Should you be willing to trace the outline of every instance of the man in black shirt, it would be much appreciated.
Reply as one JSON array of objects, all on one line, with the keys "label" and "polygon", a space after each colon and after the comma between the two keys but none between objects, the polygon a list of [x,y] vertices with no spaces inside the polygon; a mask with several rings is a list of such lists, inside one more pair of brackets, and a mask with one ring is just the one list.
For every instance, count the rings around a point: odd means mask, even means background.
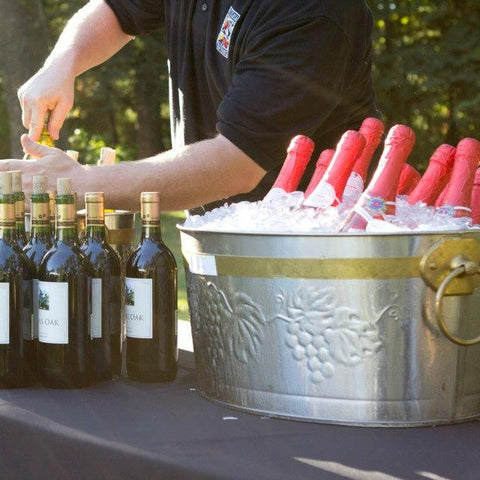
[{"label": "man in black shirt", "polygon": [[[71,19],[42,69],[19,90],[24,125],[29,129],[30,138],[22,137],[24,149],[43,158],[36,167],[17,163],[11,167],[38,173],[38,165],[50,176],[72,176],[77,191],[103,190],[111,202],[125,209],[137,202],[141,190],[160,190],[164,209],[191,208],[206,204],[208,209],[225,202],[261,199],[271,186],[282,165],[289,140],[296,134],[309,135],[316,143],[314,158],[325,148],[332,148],[345,130],[358,127],[366,116],[377,115],[371,76],[371,13],[363,0],[203,0],[92,0]],[[71,164],[61,153],[32,144],[39,135],[46,111],[51,110],[49,129],[54,139],[73,103],[73,88],[75,76],[106,60],[136,35],[156,29],[161,22],[161,15],[166,15],[170,80],[172,150],[142,161],[128,162],[102,169],[101,177],[96,168]],[[300,187],[307,185],[314,167],[313,159]]]}]

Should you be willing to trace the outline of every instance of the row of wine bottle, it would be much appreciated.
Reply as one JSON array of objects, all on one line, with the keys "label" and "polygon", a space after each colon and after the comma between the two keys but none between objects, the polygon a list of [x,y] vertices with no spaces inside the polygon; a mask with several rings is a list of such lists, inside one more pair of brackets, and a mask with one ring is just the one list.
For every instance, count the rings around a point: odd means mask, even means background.
[{"label": "row of wine bottle", "polygon": [[[320,209],[341,204],[350,209],[344,220],[340,231],[363,231],[371,219],[385,219],[387,215],[395,215],[395,200],[398,195],[406,195],[408,203],[415,204],[419,202],[433,206],[442,213],[456,217],[472,217],[472,223],[480,223],[480,142],[473,138],[462,138],[456,147],[447,144],[439,145],[429,160],[426,170],[422,176],[411,164],[406,163],[415,143],[415,134],[409,126],[395,125],[388,131],[378,165],[366,187],[368,169],[384,134],[384,124],[377,118],[369,117],[364,120],[358,131],[350,130],[343,134],[335,149],[324,150],[318,158],[315,170],[305,191],[302,207]],[[297,135],[290,143],[283,166],[272,188],[263,200],[272,202],[280,194],[296,191],[314,149],[314,141],[303,135]]]},{"label": "row of wine bottle", "polygon": [[[55,200],[55,234],[52,242],[49,215],[49,199],[46,176],[34,176],[31,200],[31,222],[30,237],[25,244],[25,229],[20,227],[25,195],[12,195],[19,172],[0,172],[0,387],[16,387],[38,383],[55,388],[75,388],[87,386],[90,382],[110,379],[121,374],[122,352],[121,319],[122,311],[122,270],[119,257],[106,240],[104,218],[104,192],[89,192],[85,194],[86,214],[86,234],[81,245],[77,237],[75,198],[69,178],[58,179]],[[131,380],[151,382],[174,380],[177,367],[177,268],[173,255],[163,242],[161,236],[159,192],[142,192],[141,197],[142,238],[125,265],[125,283],[126,359],[127,375]]]}]

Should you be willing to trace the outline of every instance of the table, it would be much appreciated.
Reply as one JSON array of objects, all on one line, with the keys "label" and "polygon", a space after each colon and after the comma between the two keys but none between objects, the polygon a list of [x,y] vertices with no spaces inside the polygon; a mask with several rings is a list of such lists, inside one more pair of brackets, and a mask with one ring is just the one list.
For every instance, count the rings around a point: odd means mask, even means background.
[{"label": "table", "polygon": [[21,389],[0,390],[0,476],[1,480],[64,479],[176,479],[223,479],[254,480],[268,479],[389,480],[399,479],[432,480],[480,480],[480,425],[478,421],[446,426],[410,428],[377,428],[330,425],[278,419],[241,412],[212,402],[200,396],[196,389],[193,352],[181,348],[179,373],[176,381],[166,384],[144,384],[132,382],[124,378],[76,390],[55,390],[38,387]]}]

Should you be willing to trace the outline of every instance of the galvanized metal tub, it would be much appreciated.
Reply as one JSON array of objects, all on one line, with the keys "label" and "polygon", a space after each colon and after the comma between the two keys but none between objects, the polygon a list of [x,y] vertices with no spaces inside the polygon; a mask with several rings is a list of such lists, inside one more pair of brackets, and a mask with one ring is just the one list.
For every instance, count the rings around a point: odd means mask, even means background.
[{"label": "galvanized metal tub", "polygon": [[480,233],[476,231],[411,234],[293,234],[224,233],[200,231],[179,226],[185,265],[198,389],[207,398],[235,408],[270,416],[317,422],[372,426],[406,426],[433,425],[471,420],[480,416],[480,291],[475,289],[480,280]]}]

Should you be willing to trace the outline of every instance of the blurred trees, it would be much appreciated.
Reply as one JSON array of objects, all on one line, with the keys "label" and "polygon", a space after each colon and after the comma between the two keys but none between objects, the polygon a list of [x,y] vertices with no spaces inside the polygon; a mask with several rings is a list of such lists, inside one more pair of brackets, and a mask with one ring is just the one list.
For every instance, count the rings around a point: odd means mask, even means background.
[{"label": "blurred trees", "polygon": [[[446,0],[441,2],[433,0],[367,0],[374,14],[374,74],[378,104],[388,128],[396,123],[404,123],[413,127],[417,135],[417,142],[410,162],[422,169],[434,149],[442,143],[456,144],[461,137],[469,136],[480,137],[480,2],[476,0]],[[155,33],[139,37],[108,62],[84,74],[77,80],[75,105],[63,128],[59,147],[80,150],[82,163],[97,161],[100,147],[106,145],[116,148],[120,159],[125,160],[147,156],[169,147],[168,95],[165,34],[163,29]],[[69,17],[86,2],[82,0],[20,0],[16,2],[0,0],[0,22],[7,39],[0,51],[0,105],[0,159],[19,154],[16,148],[21,125],[16,90],[40,65]]]}]

